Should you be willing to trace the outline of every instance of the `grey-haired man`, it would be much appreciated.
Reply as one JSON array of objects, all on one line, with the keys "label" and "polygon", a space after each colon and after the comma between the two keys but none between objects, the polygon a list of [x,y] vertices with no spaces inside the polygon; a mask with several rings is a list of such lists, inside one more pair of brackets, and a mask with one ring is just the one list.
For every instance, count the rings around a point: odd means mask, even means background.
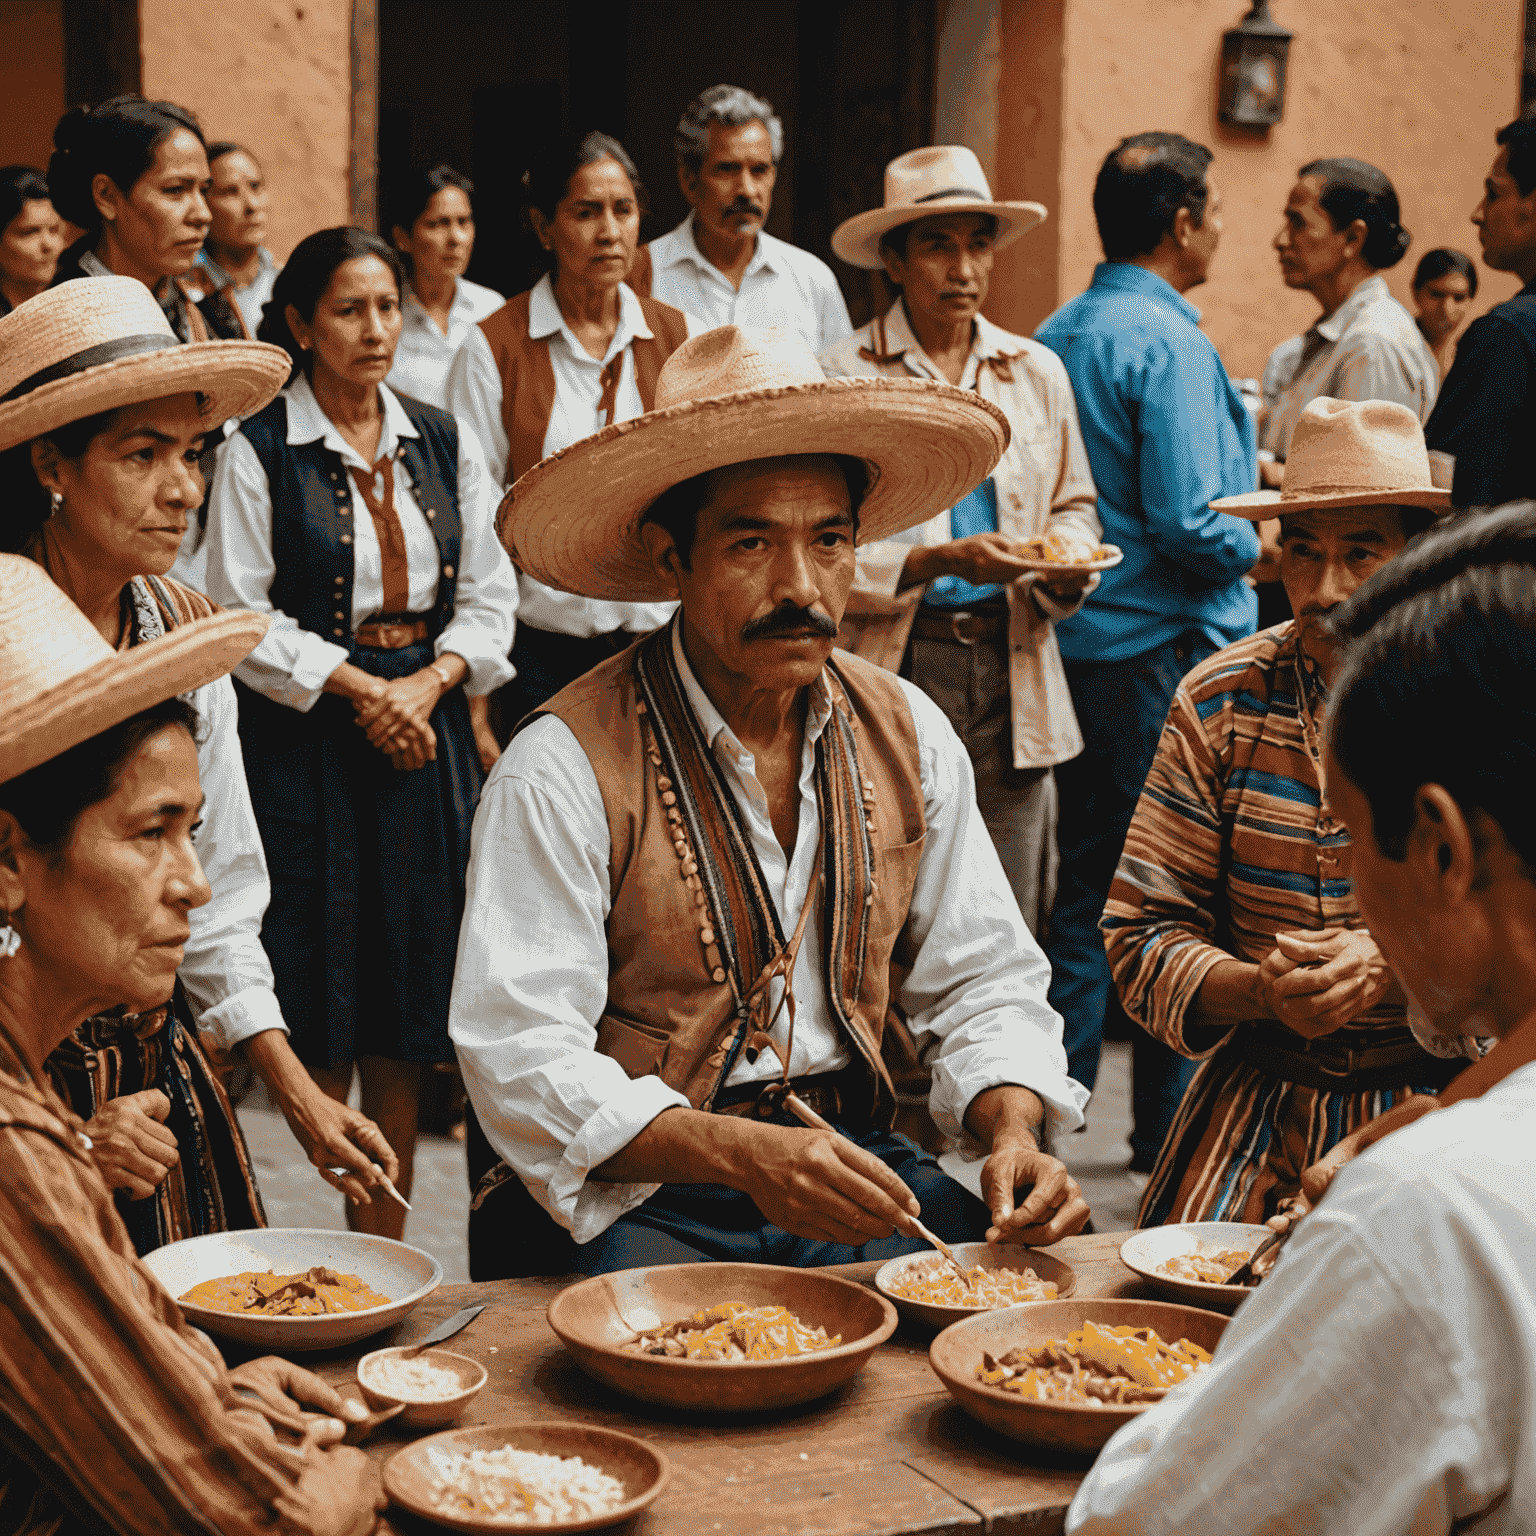
[{"label": "grey-haired man", "polygon": [[765,232],[777,170],[783,151],[783,127],[769,102],[740,87],[719,84],[704,91],[685,108],[674,136],[679,184],[693,211],[679,226],[640,250],[628,281],[630,288],[684,310],[710,328],[731,324],[753,328],[780,327],[799,333],[817,355],[852,331],[850,316],[833,272],[821,259]]}]

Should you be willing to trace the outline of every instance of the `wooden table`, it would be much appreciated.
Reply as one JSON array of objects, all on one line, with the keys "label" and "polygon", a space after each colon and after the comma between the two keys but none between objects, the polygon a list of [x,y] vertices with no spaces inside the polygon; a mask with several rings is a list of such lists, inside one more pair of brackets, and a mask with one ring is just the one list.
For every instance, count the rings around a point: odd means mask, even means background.
[{"label": "wooden table", "polygon": [[[394,1343],[409,1344],[464,1305],[487,1302],[486,1310],[445,1347],[485,1363],[491,1379],[456,1427],[552,1418],[590,1422],[629,1432],[660,1447],[672,1462],[672,1481],[657,1503],[628,1528],[636,1536],[892,1536],[896,1533],[1030,1533],[1041,1536],[1062,1530],[1066,1509],[1090,1462],[1032,1450],[989,1432],[955,1406],[927,1362],[930,1333],[902,1325],[853,1381],[828,1398],[799,1409],[728,1418],[656,1408],[616,1394],[581,1374],[550,1330],[543,1315],[549,1299],[578,1276],[443,1286],[390,1336],[376,1336],[357,1351],[306,1362],[334,1384],[355,1384],[355,1363],[362,1353]],[[1117,1260],[1122,1233],[1069,1238],[1048,1250],[1075,1266],[1079,1296],[1150,1297],[1154,1294]],[[367,1448],[380,1463],[418,1435],[383,1427]],[[384,1528],[401,1536],[420,1536],[437,1529],[393,1509]],[[866,1262],[829,1271],[869,1283],[878,1264]]]}]

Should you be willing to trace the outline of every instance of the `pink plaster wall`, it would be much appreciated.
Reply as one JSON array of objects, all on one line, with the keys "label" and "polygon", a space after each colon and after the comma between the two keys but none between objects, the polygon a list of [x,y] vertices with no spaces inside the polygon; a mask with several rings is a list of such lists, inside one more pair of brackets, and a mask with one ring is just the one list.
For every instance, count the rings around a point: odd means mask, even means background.
[{"label": "pink plaster wall", "polygon": [[65,109],[63,0],[4,0],[0,5],[0,101],[5,104],[0,116],[0,165],[22,163],[45,169],[52,149],[52,130]]},{"label": "pink plaster wall", "polygon": [[239,0],[238,4],[207,5],[203,0],[141,0],[143,87],[147,96],[174,100],[195,110],[210,140],[231,139],[246,143],[263,163],[272,192],[269,245],[280,260],[307,232],[348,222],[351,112],[350,0]]}]

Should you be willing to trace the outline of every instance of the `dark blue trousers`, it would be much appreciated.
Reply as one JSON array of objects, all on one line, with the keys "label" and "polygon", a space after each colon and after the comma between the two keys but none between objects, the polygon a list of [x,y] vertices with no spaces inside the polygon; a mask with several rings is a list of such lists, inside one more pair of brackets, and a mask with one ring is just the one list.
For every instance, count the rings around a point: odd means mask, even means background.
[{"label": "dark blue trousers", "polygon": [[[1141,655],[1118,662],[1068,662],[1066,674],[1086,749],[1077,758],[1057,766],[1059,879],[1045,947],[1052,968],[1049,1002],[1062,1015],[1070,1075],[1090,1089],[1095,1084],[1107,1016],[1123,1015],[1111,978],[1099,923],[1123,845],[1175,691],[1184,674],[1217,649],[1202,634],[1189,632]],[[1197,1065],[1183,1058],[1133,1024],[1133,1168],[1149,1172]]]},{"label": "dark blue trousers", "polygon": [[[576,1269],[591,1276],[636,1267],[715,1260],[812,1267],[894,1257],[928,1250],[925,1241],[898,1234],[857,1247],[800,1238],[768,1222],[751,1197],[723,1186],[668,1184],[593,1240],[575,1248]],[[854,1140],[899,1174],[921,1203],[923,1222],[942,1239],[953,1243],[983,1240],[992,1221],[985,1205],[943,1172],[932,1156],[904,1137],[888,1131],[852,1135]]]}]

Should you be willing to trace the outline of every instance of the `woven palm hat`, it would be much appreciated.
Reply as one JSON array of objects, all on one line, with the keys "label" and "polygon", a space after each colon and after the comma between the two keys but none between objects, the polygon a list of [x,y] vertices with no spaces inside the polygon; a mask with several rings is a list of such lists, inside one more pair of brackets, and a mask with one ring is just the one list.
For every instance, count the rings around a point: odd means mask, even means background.
[{"label": "woven palm hat", "polygon": [[849,264],[866,269],[881,269],[880,238],[889,231],[924,218],[957,213],[988,213],[998,221],[994,249],[1000,249],[1041,224],[1049,216],[1045,206],[1031,201],[995,201],[978,157],[968,147],[943,145],[920,148],[901,155],[886,165],[883,207],[852,216],[835,229],[831,241],[834,252]]},{"label": "woven palm hat", "polygon": [[1291,437],[1282,490],[1265,490],[1212,501],[1211,508],[1258,522],[1291,512],[1378,504],[1421,507],[1444,515],[1452,510],[1449,491],[1435,487],[1422,426],[1412,409],[1394,402],[1373,400],[1358,402],[1319,396],[1305,405]]},{"label": "woven palm hat", "polygon": [[0,451],[77,420],[118,407],[196,391],[206,396],[203,415],[211,425],[252,414],[271,401],[288,379],[293,361],[283,349],[251,340],[181,343],[149,288],[135,279],[117,276],[69,280],[23,303],[0,320]]},{"label": "woven palm hat", "polygon": [[153,705],[224,676],[258,644],[268,628],[269,616],[238,610],[225,611],[174,628],[163,638],[117,652],[38,564],[21,556],[0,555],[0,783],[15,778]]},{"label": "woven palm hat", "polygon": [[592,598],[626,601],[659,601],[671,596],[659,582],[639,532],[643,515],[662,493],[687,479],[734,464],[807,453],[859,457],[870,470],[870,488],[859,510],[859,542],[877,541],[925,521],[965,496],[989,474],[1008,445],[1010,430],[1004,414],[974,393],[926,379],[827,378],[804,339],[792,332],[725,326],[689,339],[672,354],[659,373],[652,412],[605,428],[536,464],[510,488],[498,511],[497,531],[519,569],[550,586]]}]

